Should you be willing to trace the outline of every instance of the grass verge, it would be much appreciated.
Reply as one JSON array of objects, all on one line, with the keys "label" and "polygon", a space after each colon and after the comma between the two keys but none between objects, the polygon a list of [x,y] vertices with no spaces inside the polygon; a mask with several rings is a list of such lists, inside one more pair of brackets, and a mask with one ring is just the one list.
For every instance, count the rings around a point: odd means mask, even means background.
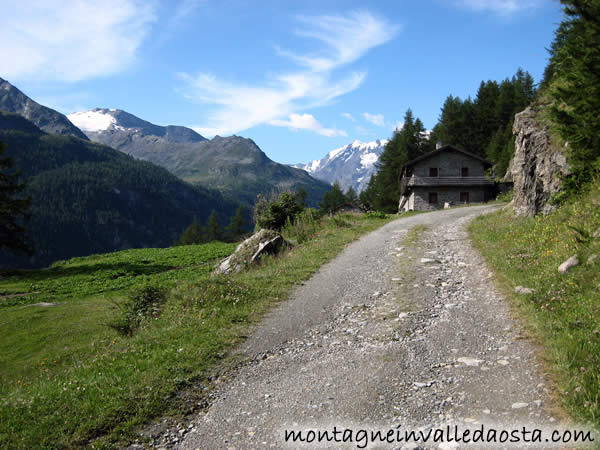
[{"label": "grass verge", "polygon": [[[210,277],[209,272],[216,260],[232,251],[233,245],[220,243],[164,249],[134,250],[65,261],[45,270],[14,273],[0,281],[1,301],[0,332],[3,338],[0,344],[0,448],[81,447],[109,447],[126,443],[139,427],[153,418],[175,410],[180,392],[200,387],[231,346],[243,339],[249,325],[258,319],[273,303],[285,299],[290,289],[340,252],[346,244],[391,220],[346,214],[322,220],[312,236],[280,257],[266,259],[258,268],[230,277]],[[143,284],[169,289],[159,315],[152,314],[136,323],[135,331],[128,336],[118,332],[110,323],[119,319],[123,310],[114,304],[124,304],[130,289]],[[56,303],[51,307],[35,306],[39,302]],[[11,297],[16,293],[26,293],[19,297]]]},{"label": "grass verge", "polygon": [[[596,260],[588,262],[589,258],[600,253],[600,239],[593,236],[600,226],[600,183],[596,182],[585,193],[549,215],[532,218],[519,218],[507,211],[501,211],[474,219],[469,230],[475,244],[495,271],[501,288],[512,299],[518,313],[536,340],[543,346],[553,377],[556,381],[557,395],[565,409],[573,419],[591,424],[596,427],[600,426],[600,300],[600,255]],[[575,254],[581,263],[564,274],[558,272],[559,264]],[[531,294],[515,294],[515,286],[523,286],[536,290]]]}]

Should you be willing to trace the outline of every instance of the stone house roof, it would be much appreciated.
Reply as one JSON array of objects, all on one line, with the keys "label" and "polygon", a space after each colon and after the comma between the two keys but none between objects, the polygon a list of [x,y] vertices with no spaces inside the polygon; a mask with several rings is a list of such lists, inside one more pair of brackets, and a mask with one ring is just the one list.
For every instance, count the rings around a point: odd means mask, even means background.
[{"label": "stone house roof", "polygon": [[440,148],[426,154],[420,156],[412,160],[405,163],[405,167],[409,167],[413,165],[418,162],[422,161],[439,154],[449,151],[454,151],[458,152],[482,162],[486,168],[493,166],[493,163],[479,156],[464,150],[451,144],[447,144]]}]

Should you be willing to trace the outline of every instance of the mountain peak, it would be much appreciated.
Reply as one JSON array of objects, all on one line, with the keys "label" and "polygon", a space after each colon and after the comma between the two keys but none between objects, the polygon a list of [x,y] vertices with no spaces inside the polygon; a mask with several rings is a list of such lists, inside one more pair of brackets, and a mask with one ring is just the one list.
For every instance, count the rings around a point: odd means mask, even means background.
[{"label": "mountain peak", "polygon": [[113,134],[117,131],[122,132],[126,132],[130,135],[145,136],[153,136],[162,138],[169,142],[175,143],[198,142],[206,140],[205,138],[191,129],[186,127],[170,125],[166,126],[155,125],[121,109],[94,108],[92,110],[77,112],[68,115],[67,118],[85,132],[92,140],[100,134]]},{"label": "mountain peak", "polygon": [[71,135],[88,141],[88,139],[85,134],[69,121],[66,116],[57,111],[41,105],[34,101],[6,80],[0,78],[0,110],[18,114],[33,123],[42,130],[50,134]]},{"label": "mountain peak", "polygon": [[340,182],[341,187],[345,190],[352,186],[358,192],[365,188],[371,176],[375,173],[376,169],[375,165],[384,148],[388,141],[384,139],[380,140],[365,142],[359,140],[355,140],[351,143],[333,150],[320,160],[314,160],[306,164],[298,164],[293,167],[303,169],[316,178],[332,183],[336,180]]},{"label": "mountain peak", "polygon": [[[87,111],[78,112],[67,115],[67,118],[80,129],[86,132],[96,132],[108,130],[112,126],[117,127],[115,117],[109,113],[117,111],[107,109],[95,108],[95,109]],[[124,127],[118,127],[122,129]]]}]

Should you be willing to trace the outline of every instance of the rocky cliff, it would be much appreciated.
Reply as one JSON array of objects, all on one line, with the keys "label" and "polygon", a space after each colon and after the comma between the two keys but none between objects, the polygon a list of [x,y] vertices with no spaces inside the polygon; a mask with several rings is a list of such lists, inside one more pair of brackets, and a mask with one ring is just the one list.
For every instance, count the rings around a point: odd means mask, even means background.
[{"label": "rocky cliff", "polygon": [[514,182],[514,195],[513,206],[516,214],[522,216],[532,216],[539,213],[546,214],[553,210],[553,206],[548,203],[552,195],[560,190],[562,176],[569,174],[567,159],[564,153],[552,145],[547,128],[540,125],[536,120],[536,112],[533,108],[529,107],[515,116],[513,132],[516,138],[515,143],[515,154],[507,174]]}]

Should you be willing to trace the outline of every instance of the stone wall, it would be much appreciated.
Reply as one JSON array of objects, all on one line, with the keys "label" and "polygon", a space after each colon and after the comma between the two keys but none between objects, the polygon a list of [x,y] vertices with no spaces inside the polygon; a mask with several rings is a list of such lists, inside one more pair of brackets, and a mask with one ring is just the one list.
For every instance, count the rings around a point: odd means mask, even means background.
[{"label": "stone wall", "polygon": [[454,151],[448,151],[435,155],[417,163],[413,167],[413,174],[422,177],[429,177],[429,168],[438,168],[438,177],[460,177],[462,167],[468,167],[469,171],[468,176],[472,177],[479,176],[485,176],[485,169],[483,163],[464,154]]},{"label": "stone wall", "polygon": [[[407,203],[408,210],[423,211],[442,209],[447,201],[453,205],[460,205],[460,192],[469,192],[469,203],[482,203],[485,199],[485,188],[477,187],[444,187],[440,186],[432,187],[414,187]],[[429,203],[429,192],[436,192],[438,201],[434,204]]]},{"label": "stone wall", "polygon": [[506,179],[512,178],[514,185],[514,196],[513,205],[516,214],[522,216],[532,216],[538,213],[546,214],[554,208],[548,203],[552,195],[560,190],[562,177],[569,173],[567,159],[563,152],[552,146],[549,134],[546,127],[540,126],[535,119],[536,115],[533,108],[529,107],[514,117],[513,133],[516,137],[515,144],[515,154],[507,173]]}]

